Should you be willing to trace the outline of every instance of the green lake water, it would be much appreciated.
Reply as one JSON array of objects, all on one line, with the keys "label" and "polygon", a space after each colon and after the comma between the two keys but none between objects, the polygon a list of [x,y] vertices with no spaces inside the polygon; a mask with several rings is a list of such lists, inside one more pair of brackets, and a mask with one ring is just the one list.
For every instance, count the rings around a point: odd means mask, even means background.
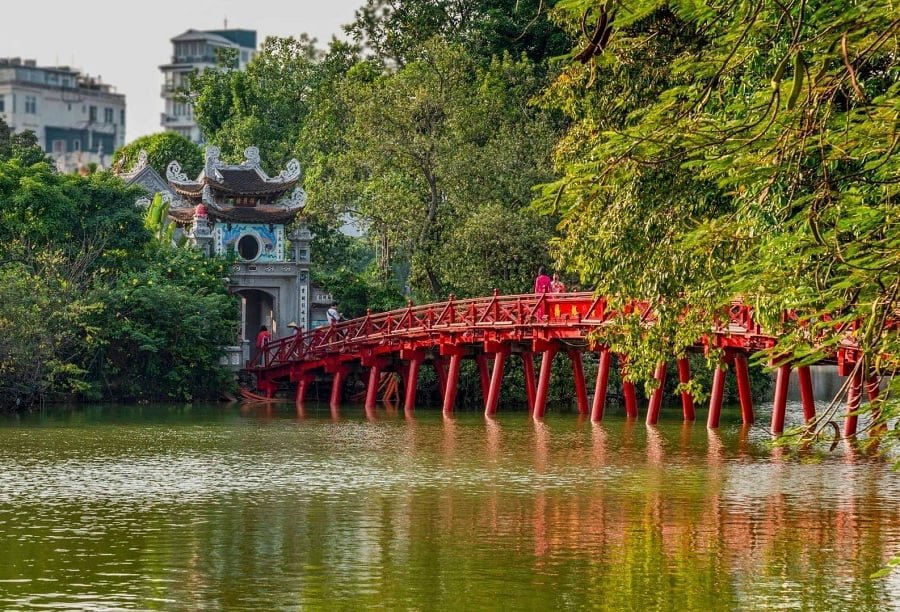
[{"label": "green lake water", "polygon": [[344,409],[338,414],[313,406],[299,416],[292,405],[268,406],[105,406],[0,417],[0,609],[290,609],[717,610],[721,609],[888,610],[900,607],[899,572],[877,580],[869,577],[900,551],[900,477],[885,460],[868,457],[842,445],[831,454],[797,457],[767,446],[764,425],[742,431],[733,412],[726,414],[719,432],[708,432],[703,421],[683,426],[675,410],[665,412],[657,429],[611,415],[601,425],[552,410],[541,424],[521,412],[501,412],[493,421],[471,412],[445,419],[438,410],[403,411]]}]

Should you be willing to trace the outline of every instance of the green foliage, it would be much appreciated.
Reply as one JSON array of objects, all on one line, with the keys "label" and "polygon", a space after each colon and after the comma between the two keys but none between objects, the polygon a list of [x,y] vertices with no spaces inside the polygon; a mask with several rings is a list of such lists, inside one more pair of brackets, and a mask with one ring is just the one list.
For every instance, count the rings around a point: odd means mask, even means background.
[{"label": "green foliage", "polygon": [[168,217],[169,203],[163,200],[162,195],[158,193],[155,194],[146,211],[144,217],[144,226],[160,244],[171,245],[173,241],[174,232],[176,228],[176,224]]},{"label": "green foliage", "polygon": [[[767,329],[781,331],[781,341],[763,359],[790,357],[800,363],[814,361],[838,343],[852,324],[863,352],[863,369],[886,377],[897,371],[898,331],[885,322],[896,316],[900,276],[900,236],[897,213],[897,110],[896,17],[890,5],[877,1],[814,3],[718,3],[679,1],[630,3],[619,15],[605,51],[590,62],[570,64],[543,96],[542,104],[565,112],[573,123],[554,153],[560,180],[546,185],[539,204],[546,210],[562,214],[565,236],[555,243],[556,256],[567,268],[605,293],[650,300],[660,317],[652,330],[626,319],[606,333],[609,343],[630,354],[636,377],[648,378],[657,359],[695,341],[738,298],[753,305],[755,318]],[[556,17],[572,32],[597,18],[596,3],[575,0],[560,4]],[[877,402],[883,420],[898,414],[895,400]],[[786,310],[798,317],[783,319]]]},{"label": "green foliage", "polygon": [[112,162],[114,167],[118,167],[125,171],[130,170],[138,161],[139,155],[142,150],[147,153],[149,165],[162,177],[166,177],[166,169],[171,161],[178,161],[186,175],[193,177],[198,175],[204,164],[204,158],[201,149],[187,138],[175,132],[161,132],[154,134],[143,136],[120,148],[114,153]]},{"label": "green foliage", "polygon": [[350,66],[354,57],[353,48],[335,41],[324,58],[311,40],[304,35],[298,38],[267,38],[261,50],[244,71],[232,70],[226,57],[219,67],[205,71],[192,77],[187,95],[193,104],[197,122],[208,141],[220,147],[225,158],[240,159],[245,147],[257,145],[264,163],[273,170],[282,168],[295,154],[298,139],[318,93]]},{"label": "green foliage", "polygon": [[233,343],[238,315],[236,298],[228,292],[222,279],[226,273],[224,261],[208,258],[195,249],[178,249],[160,245],[148,248],[146,259],[138,266],[118,276],[114,284],[99,292],[106,309],[95,321],[104,350],[98,354],[94,366],[105,385],[104,394],[111,397],[191,399],[196,395],[213,396],[229,385],[230,374],[218,366],[223,347]]},{"label": "green foliage", "polygon": [[372,51],[379,60],[402,65],[417,58],[424,41],[436,37],[451,43],[463,45],[468,53],[480,61],[489,62],[494,57],[508,53],[516,57],[524,55],[536,63],[567,52],[569,41],[565,32],[548,19],[548,9],[556,2],[535,0],[369,0],[356,12],[354,21],[345,27],[345,31],[359,44]]},{"label": "green foliage", "polygon": [[553,235],[552,223],[526,210],[512,211],[496,202],[475,211],[451,231],[449,238],[440,252],[441,275],[450,287],[469,295],[488,295],[495,289],[504,294],[529,293],[533,288],[533,277],[538,266],[549,258],[548,247],[550,239]]},{"label": "green foliage", "polygon": [[106,173],[97,173],[86,177],[56,174],[46,162],[25,166],[19,157],[0,163],[0,244],[11,244],[18,239],[25,250],[38,249],[51,245],[75,257],[80,251],[103,252],[94,263],[101,266],[112,266],[144,242],[146,236],[140,217],[133,204],[139,193],[138,189],[126,189],[120,180]]},{"label": "green foliage", "polygon": [[[422,46],[421,57],[396,71],[383,71],[373,63],[361,63],[348,73],[329,106],[317,108],[310,126],[330,125],[337,133],[307,132],[314,153],[307,177],[310,210],[324,218],[336,218],[348,211],[368,221],[370,232],[388,244],[392,256],[410,264],[410,284],[420,301],[445,297],[448,291],[471,295],[493,281],[454,273],[463,245],[457,242],[480,234],[472,217],[486,206],[485,225],[499,231],[506,241],[514,240],[496,219],[505,215],[516,218],[531,199],[531,185],[548,177],[549,151],[556,132],[551,116],[523,105],[523,101],[539,89],[541,82],[531,63],[505,56],[481,68],[463,49],[435,39]],[[509,281],[512,285],[525,286],[544,254],[543,247],[526,242],[515,249],[516,271],[528,270],[525,277]],[[546,224],[527,214],[515,222],[527,227],[523,242],[539,233]],[[529,263],[517,260],[533,248]],[[472,271],[480,275],[494,272],[485,267]],[[444,271],[449,270],[455,275],[452,281]]]},{"label": "green foliage", "polygon": [[139,193],[108,173],[96,173],[86,177],[56,174],[45,161],[26,166],[20,154],[0,163],[0,406],[22,406],[60,398],[191,397],[197,394],[215,394],[228,377],[217,365],[222,347],[232,342],[238,311],[222,280],[224,262],[204,259],[198,252],[168,248],[152,241],[135,201]]},{"label": "green foliage", "polygon": [[338,302],[341,313],[347,318],[364,316],[368,310],[379,312],[391,310],[405,305],[406,301],[398,286],[378,270],[374,250],[367,238],[348,236],[321,222],[313,222],[310,226],[314,236],[312,247],[312,280]]},{"label": "green foliage", "polygon": [[35,132],[29,131],[15,133],[0,116],[0,161],[5,161],[16,158],[23,166],[28,166],[42,162],[49,162],[48,157],[40,147]]},{"label": "green foliage", "polygon": [[104,306],[86,292],[89,286],[89,276],[85,273],[96,253],[83,252],[81,257],[73,258],[59,251],[45,250],[30,258],[24,244],[18,243],[4,245],[3,254],[7,259],[0,264],[0,406],[26,406],[39,399],[51,399],[66,394],[91,392],[85,367],[86,359],[91,349],[96,346],[96,329],[91,323],[91,317]]}]

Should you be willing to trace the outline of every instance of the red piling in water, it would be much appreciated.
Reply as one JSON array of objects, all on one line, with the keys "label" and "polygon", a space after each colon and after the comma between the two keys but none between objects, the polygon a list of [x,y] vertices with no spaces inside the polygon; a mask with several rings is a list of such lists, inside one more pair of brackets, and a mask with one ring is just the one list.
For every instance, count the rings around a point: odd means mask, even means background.
[{"label": "red piling in water", "polygon": [[536,387],[534,367],[533,352],[529,351],[521,352],[525,382],[527,403],[529,412],[532,412],[534,409],[536,393]]},{"label": "red piling in water", "polygon": [[551,347],[543,352],[539,377],[536,393],[533,414],[533,419],[539,419],[543,418],[546,408],[546,403],[549,391],[549,383],[553,360],[557,352],[556,347]]},{"label": "red piling in water", "polygon": [[500,391],[505,363],[510,351],[509,345],[505,344],[495,354],[489,389],[486,396],[485,409],[485,415],[495,415],[499,401]]},{"label": "red piling in water", "polygon": [[[681,391],[681,396],[683,416],[683,421],[694,421],[696,417],[692,395],[687,391]],[[682,384],[688,384],[691,379],[690,363],[688,357],[684,357],[677,360],[678,371],[679,375],[679,382]]]},{"label": "red piling in water", "polygon": [[776,379],[771,426],[770,430],[773,435],[779,435],[783,433],[785,420],[787,395],[791,368],[790,364],[783,364],[777,368]]},{"label": "red piling in water", "polygon": [[720,418],[723,399],[725,379],[725,373],[724,364],[719,364],[716,368],[714,372],[710,397],[710,401],[707,425],[708,429],[715,429],[719,427]]},{"label": "red piling in water", "polygon": [[845,417],[844,432],[844,437],[851,437],[857,435],[858,417],[855,413],[860,407],[862,391],[862,372],[858,367],[852,375],[848,392],[847,403],[847,416]]},{"label": "red piling in water", "polygon": [[798,366],[797,371],[804,417],[804,421],[808,422],[816,418],[816,411],[814,394],[809,366]]},{"label": "red piling in water", "polygon": [[568,351],[568,355],[572,363],[577,405],[579,414],[585,415],[588,414],[588,403],[584,373],[581,352],[576,350]]},{"label": "red piling in water", "polygon": [[650,399],[646,419],[646,425],[656,425],[658,422],[659,414],[661,407],[664,392],[664,388],[667,369],[667,363],[664,361],[660,361],[657,366],[654,375],[655,379],[659,385],[654,389]]},{"label": "red piling in water", "polygon": [[623,380],[623,394],[625,402],[626,415],[628,419],[635,419],[638,417],[638,413],[635,384],[632,381]]},{"label": "red piling in water", "polygon": [[741,408],[742,419],[742,423],[746,425],[752,425],[754,416],[753,412],[752,397],[748,369],[747,358],[744,353],[737,353],[734,358],[735,370]]},{"label": "red piling in water", "polygon": [[364,406],[366,410],[372,410],[376,407],[377,401],[377,394],[380,383],[382,369],[383,365],[379,362],[375,362],[370,366],[369,373],[368,382]]},{"label": "red piling in water", "polygon": [[339,367],[333,372],[332,386],[330,398],[330,408],[335,409],[339,408],[341,404],[343,383],[346,372],[346,367]]},{"label": "red piling in water", "polygon": [[600,352],[597,377],[595,389],[595,393],[593,398],[591,416],[592,421],[597,422],[602,420],[608,384],[610,361],[610,350],[606,347],[602,347]]},{"label": "red piling in water", "polygon": [[444,414],[449,414],[453,412],[457,393],[459,376],[462,358],[462,351],[460,350],[451,354],[444,395],[443,410]]},{"label": "red piling in water", "polygon": [[423,359],[421,355],[413,354],[409,361],[408,371],[406,379],[406,383],[404,401],[404,410],[408,412],[414,410],[415,404],[419,370]]},{"label": "red piling in water", "polygon": [[304,403],[306,394],[308,390],[309,383],[311,382],[308,376],[302,375],[297,383],[295,399],[295,404],[301,405]]}]

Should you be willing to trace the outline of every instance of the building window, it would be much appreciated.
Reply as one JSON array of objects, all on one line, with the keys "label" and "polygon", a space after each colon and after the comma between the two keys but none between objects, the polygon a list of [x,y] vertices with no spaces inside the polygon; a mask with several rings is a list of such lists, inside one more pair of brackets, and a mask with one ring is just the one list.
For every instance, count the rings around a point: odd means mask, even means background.
[{"label": "building window", "polygon": [[0,112],[5,112],[5,96],[0,96]]},{"label": "building window", "polygon": [[246,234],[239,239],[238,244],[238,252],[241,258],[248,261],[254,260],[259,254],[260,246],[258,241],[254,235]]},{"label": "building window", "polygon": [[25,114],[37,114],[36,105],[37,101],[35,96],[25,96]]},{"label": "building window", "polygon": [[104,123],[109,124],[114,123],[114,110],[110,108],[104,108]]},{"label": "building window", "polygon": [[80,151],[81,149],[81,141],[78,139],[74,139],[72,142],[72,147],[73,151]]},{"label": "building window", "polygon": [[54,154],[61,154],[65,153],[66,144],[65,140],[53,140],[52,145],[52,150]]},{"label": "building window", "polygon": [[89,107],[89,121],[92,122],[97,122],[98,112],[98,111],[97,107],[93,105]]},{"label": "building window", "polygon": [[125,125],[125,110],[120,110],[120,125]]}]

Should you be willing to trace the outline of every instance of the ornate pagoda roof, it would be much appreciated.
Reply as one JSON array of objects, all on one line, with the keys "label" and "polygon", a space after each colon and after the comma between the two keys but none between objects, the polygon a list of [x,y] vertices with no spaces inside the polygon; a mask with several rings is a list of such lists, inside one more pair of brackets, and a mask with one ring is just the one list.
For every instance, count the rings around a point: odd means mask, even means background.
[{"label": "ornate pagoda roof", "polygon": [[305,205],[306,195],[301,186],[297,185],[300,174],[300,164],[293,158],[277,176],[271,178],[261,169],[259,152],[256,147],[249,147],[244,151],[245,159],[241,164],[226,164],[219,159],[220,151],[218,147],[207,146],[204,167],[195,180],[189,180],[183,172],[179,161],[171,161],[167,169],[166,178],[173,191],[182,197],[183,205],[170,208],[170,216],[177,221],[185,223],[190,221],[197,206],[201,203],[209,216],[223,221],[253,223],[289,223]]}]

